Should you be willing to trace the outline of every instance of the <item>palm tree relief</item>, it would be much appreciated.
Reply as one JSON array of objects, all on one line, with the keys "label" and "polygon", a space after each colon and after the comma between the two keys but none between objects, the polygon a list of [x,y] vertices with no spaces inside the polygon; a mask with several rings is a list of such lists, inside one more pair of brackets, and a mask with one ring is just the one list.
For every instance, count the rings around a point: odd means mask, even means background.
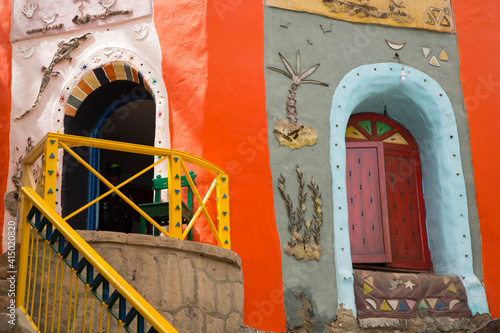
[{"label": "palm tree relief", "polygon": [[311,126],[304,126],[298,123],[296,101],[295,97],[297,88],[302,84],[315,84],[328,87],[327,83],[322,82],[315,80],[306,80],[306,78],[313,74],[320,64],[315,65],[301,73],[300,72],[301,68],[300,51],[298,51],[295,71],[283,56],[279,52],[279,55],[287,71],[282,70],[274,67],[267,68],[282,74],[293,81],[292,82],[286,105],[286,118],[289,120],[277,119],[274,126],[274,134],[280,145],[287,146],[293,149],[302,147],[308,145],[312,146],[317,142],[318,134],[315,128]]}]

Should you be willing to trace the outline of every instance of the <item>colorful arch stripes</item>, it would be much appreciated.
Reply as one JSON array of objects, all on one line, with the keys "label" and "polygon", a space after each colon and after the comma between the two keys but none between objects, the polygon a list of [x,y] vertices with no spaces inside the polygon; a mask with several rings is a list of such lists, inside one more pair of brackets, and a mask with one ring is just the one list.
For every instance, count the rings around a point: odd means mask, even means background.
[{"label": "colorful arch stripes", "polygon": [[125,62],[113,62],[93,70],[85,75],[74,89],[68,98],[65,107],[65,114],[75,116],[78,109],[86,98],[94,91],[105,84],[118,80],[125,80],[135,82],[143,87],[155,97],[148,83],[144,78],[144,75],[130,64]]}]

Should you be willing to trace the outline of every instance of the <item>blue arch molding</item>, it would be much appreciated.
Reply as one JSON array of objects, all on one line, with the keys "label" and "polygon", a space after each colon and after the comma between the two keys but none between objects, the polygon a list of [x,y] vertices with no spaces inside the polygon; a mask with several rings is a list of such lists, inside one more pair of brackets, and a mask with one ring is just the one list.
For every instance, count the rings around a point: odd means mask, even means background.
[{"label": "blue arch molding", "polygon": [[451,275],[460,277],[467,291],[469,307],[473,314],[489,312],[484,287],[473,272],[472,255],[465,183],[463,175],[456,121],[452,105],[446,93],[436,81],[424,73],[410,67],[404,67],[408,81],[405,85],[400,82],[401,65],[390,63],[379,63],[357,67],[349,72],[340,82],[333,96],[330,117],[330,147],[334,216],[334,248],[337,279],[338,304],[356,312],[353,287],[353,275],[350,249],[345,169],[346,162],[345,131],[349,117],[354,112],[381,112],[386,101],[389,116],[400,123],[410,131],[419,145],[422,167],[424,196],[427,214],[426,218],[428,239],[434,271],[437,275]]}]

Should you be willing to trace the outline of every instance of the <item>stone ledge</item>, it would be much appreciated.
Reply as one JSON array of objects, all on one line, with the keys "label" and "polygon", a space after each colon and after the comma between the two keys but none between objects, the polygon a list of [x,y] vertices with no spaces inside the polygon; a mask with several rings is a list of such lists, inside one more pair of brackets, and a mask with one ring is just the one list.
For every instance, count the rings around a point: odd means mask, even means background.
[{"label": "stone ledge", "polygon": [[134,234],[127,234],[115,232],[78,230],[79,235],[90,244],[93,243],[109,243],[126,244],[152,247],[159,248],[172,249],[197,254],[203,257],[216,259],[222,261],[234,264],[239,268],[241,268],[241,260],[237,253],[233,251],[209,244],[205,244],[197,242],[188,241],[165,237],[158,237],[150,235]]}]

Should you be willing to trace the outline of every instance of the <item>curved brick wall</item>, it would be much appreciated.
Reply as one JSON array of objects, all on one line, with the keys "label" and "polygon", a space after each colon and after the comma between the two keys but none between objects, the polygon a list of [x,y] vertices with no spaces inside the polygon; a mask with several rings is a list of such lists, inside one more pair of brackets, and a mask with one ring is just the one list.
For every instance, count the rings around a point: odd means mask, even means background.
[{"label": "curved brick wall", "polygon": [[235,252],[211,245],[162,237],[134,234],[124,234],[111,232],[79,231],[80,235],[157,310],[180,332],[238,332],[241,325],[243,309],[243,281],[240,258]]}]

